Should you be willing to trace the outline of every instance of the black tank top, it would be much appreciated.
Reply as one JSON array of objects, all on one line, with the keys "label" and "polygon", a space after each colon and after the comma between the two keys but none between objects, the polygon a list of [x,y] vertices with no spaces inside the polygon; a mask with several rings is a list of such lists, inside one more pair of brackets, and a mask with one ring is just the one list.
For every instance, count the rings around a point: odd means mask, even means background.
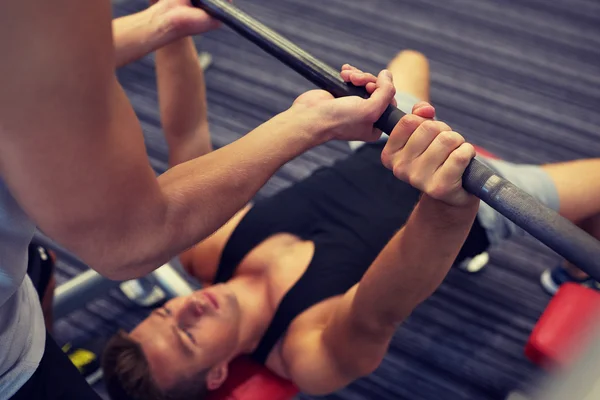
[{"label": "black tank top", "polygon": [[[223,283],[232,278],[238,265],[251,250],[272,235],[285,232],[314,242],[315,249],[313,257],[305,272],[282,299],[266,332],[255,351],[251,356],[257,362],[264,363],[273,348],[296,317],[310,307],[326,299],[343,294],[358,282],[379,253],[395,233],[406,222],[420,195],[417,190],[398,180],[381,164],[380,155],[384,144],[371,144],[365,146],[349,157],[336,163],[332,166],[319,169],[308,178],[268,198],[256,203],[235,229],[223,251],[214,283]],[[477,222],[468,239],[469,246],[464,246],[459,258],[477,255],[489,246],[483,230]]]}]

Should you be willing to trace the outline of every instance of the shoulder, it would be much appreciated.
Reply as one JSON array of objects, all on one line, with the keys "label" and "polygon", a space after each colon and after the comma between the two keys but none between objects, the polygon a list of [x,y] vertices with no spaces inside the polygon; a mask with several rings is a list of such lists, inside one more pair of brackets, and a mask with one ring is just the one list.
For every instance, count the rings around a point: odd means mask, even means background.
[{"label": "shoulder", "polygon": [[304,392],[316,395],[322,395],[341,389],[355,380],[370,374],[378,367],[386,353],[394,330],[375,334],[360,329],[352,321],[351,305],[358,285],[356,285],[343,296],[334,301],[316,317],[306,319],[302,316],[291,325],[282,343],[281,353],[287,376]]},{"label": "shoulder", "polygon": [[312,395],[324,395],[335,391],[349,384],[353,379],[342,372],[338,364],[323,344],[322,337],[323,330],[316,327],[312,329],[290,331],[281,346],[281,355],[287,377],[304,393]]}]

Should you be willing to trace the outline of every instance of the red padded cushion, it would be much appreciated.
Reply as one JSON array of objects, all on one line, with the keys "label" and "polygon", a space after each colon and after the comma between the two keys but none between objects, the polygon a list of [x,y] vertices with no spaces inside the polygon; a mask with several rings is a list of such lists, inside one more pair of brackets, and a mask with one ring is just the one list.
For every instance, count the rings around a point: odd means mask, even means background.
[{"label": "red padded cushion", "polygon": [[573,283],[568,283],[562,285],[551,301],[535,326],[526,346],[525,351],[526,356],[533,362],[545,368],[550,369],[567,367],[589,343],[590,336],[600,313],[600,293],[592,289]]},{"label": "red padded cushion", "polygon": [[474,146],[475,149],[477,154],[478,155],[489,158],[494,159],[498,159],[499,157],[478,146]]},{"label": "red padded cushion", "polygon": [[298,393],[298,389],[292,382],[285,380],[269,371],[267,368],[253,361],[248,357],[242,356],[231,362],[229,368],[229,376],[225,383],[217,390],[211,392],[207,399],[212,400],[286,400],[290,399]]}]

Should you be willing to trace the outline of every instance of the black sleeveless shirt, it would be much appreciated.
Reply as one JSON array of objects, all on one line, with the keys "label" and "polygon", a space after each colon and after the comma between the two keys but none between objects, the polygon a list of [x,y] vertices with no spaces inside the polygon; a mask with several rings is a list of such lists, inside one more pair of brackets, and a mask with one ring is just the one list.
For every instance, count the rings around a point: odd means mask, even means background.
[{"label": "black sleeveless shirt", "polygon": [[[343,294],[358,282],[379,253],[391,238],[406,222],[420,195],[417,190],[395,178],[381,163],[380,156],[384,143],[367,144],[347,158],[337,162],[332,166],[319,169],[306,179],[254,205],[235,229],[224,249],[214,283],[225,282],[232,278],[238,265],[250,251],[270,236],[283,232],[293,234],[304,240],[312,240],[315,245],[314,255],[305,272],[282,299],[271,323],[251,358],[263,364],[273,348],[296,317],[310,307],[326,299]],[[484,229],[476,221],[458,258],[472,257],[484,251],[489,245]]]}]

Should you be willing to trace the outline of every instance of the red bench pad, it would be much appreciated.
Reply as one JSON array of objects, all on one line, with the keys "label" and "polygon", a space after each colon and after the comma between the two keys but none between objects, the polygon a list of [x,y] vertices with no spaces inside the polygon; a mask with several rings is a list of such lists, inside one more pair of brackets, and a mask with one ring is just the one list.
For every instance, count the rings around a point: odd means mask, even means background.
[{"label": "red bench pad", "polygon": [[568,367],[571,363],[589,343],[596,321],[600,321],[599,317],[600,311],[600,293],[592,289],[573,283],[568,283],[562,285],[549,304],[534,328],[525,349],[526,356],[534,363],[548,369]]},{"label": "red bench pad", "polygon": [[218,389],[210,393],[207,400],[288,400],[295,396],[298,392],[297,388],[293,383],[282,378],[269,371],[265,366],[256,363],[246,356],[241,356],[231,362],[229,368],[229,376],[225,383]]}]

